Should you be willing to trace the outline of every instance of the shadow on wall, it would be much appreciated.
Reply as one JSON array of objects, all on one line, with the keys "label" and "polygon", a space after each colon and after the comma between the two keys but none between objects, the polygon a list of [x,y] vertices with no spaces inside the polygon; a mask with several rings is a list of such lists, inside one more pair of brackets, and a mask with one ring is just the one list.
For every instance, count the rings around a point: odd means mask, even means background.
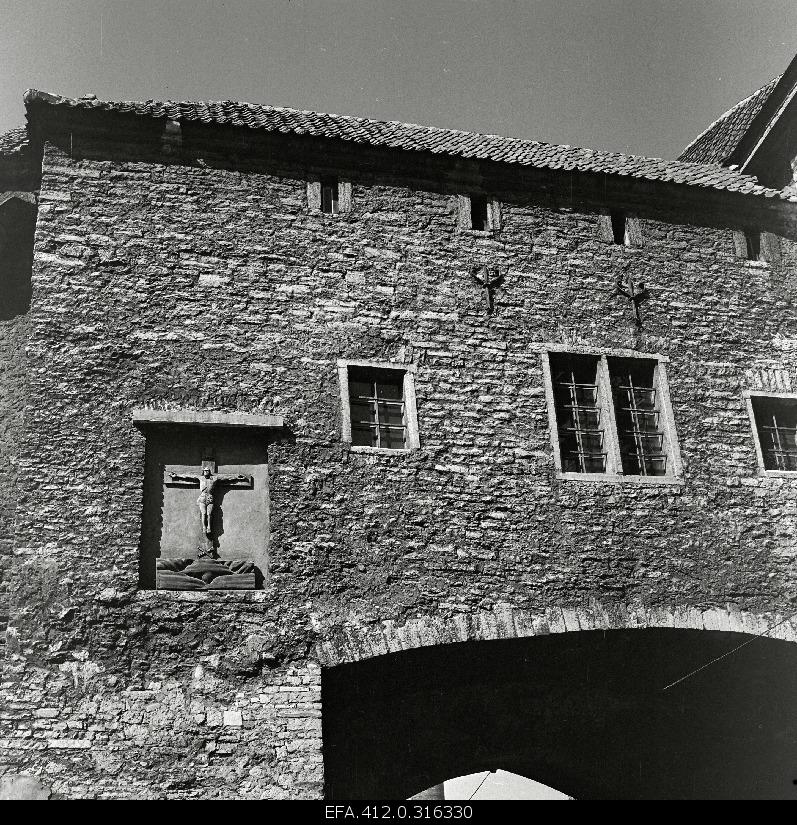
[{"label": "shadow on wall", "polygon": [[6,321],[27,313],[30,307],[31,295],[31,276],[36,215],[36,205],[14,198],[0,204],[0,288],[3,297],[0,301],[0,321]]},{"label": "shadow on wall", "polygon": [[[753,798],[797,799],[797,644],[727,632],[665,629],[568,632],[535,638],[459,643],[406,651],[322,670],[323,746],[327,797],[333,799],[404,798],[454,777],[505,769],[582,799]],[[752,643],[670,688],[665,687],[750,639]]]}]

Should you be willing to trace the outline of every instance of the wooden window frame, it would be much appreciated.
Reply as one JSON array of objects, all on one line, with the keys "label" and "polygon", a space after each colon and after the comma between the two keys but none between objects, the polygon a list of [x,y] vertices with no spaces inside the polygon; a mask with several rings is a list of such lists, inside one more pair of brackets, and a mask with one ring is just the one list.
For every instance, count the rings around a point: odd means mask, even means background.
[{"label": "wooden window frame", "polygon": [[[606,244],[618,249],[641,248],[643,243],[640,220],[636,215],[622,209],[603,209],[599,217],[599,230],[601,238]],[[625,229],[623,243],[618,243],[615,238],[613,222],[613,216],[623,216],[625,224]]]},{"label": "wooden window frame", "polygon": [[[323,215],[330,220],[352,211],[352,185],[350,181],[340,177],[335,171],[327,173],[323,172],[308,174],[306,187],[307,193],[307,206],[310,211]],[[336,180],[338,189],[337,212],[323,212],[322,207],[322,185],[330,180]]]},{"label": "wooden window frame", "polygon": [[[666,365],[669,359],[660,355],[633,351],[596,348],[576,348],[564,345],[547,345],[542,353],[542,367],[549,421],[549,432],[552,446],[556,477],[563,480],[610,483],[624,483],[644,485],[683,485],[683,469],[673,414],[668,382]],[[606,453],[606,472],[600,473],[591,472],[583,473],[563,470],[552,373],[550,358],[553,355],[597,356],[597,396],[601,417],[604,422],[604,445]],[[660,399],[659,404],[660,427],[664,453],[667,457],[667,471],[665,475],[633,475],[625,473],[623,469],[619,435],[612,392],[609,360],[616,358],[654,361],[654,387]]]},{"label": "wooden window frame", "polygon": [[788,478],[797,478],[797,470],[766,469],[763,448],[760,439],[758,424],[753,403],[753,398],[767,398],[793,401],[797,406],[797,393],[770,392],[761,390],[748,390],[743,392],[743,397],[745,401],[751,426],[759,474],[763,477]]},{"label": "wooden window frame", "polygon": [[[779,266],[781,262],[781,245],[779,236],[773,233],[759,230],[746,229],[744,230],[734,230],[733,235],[735,254],[738,259],[748,263],[775,266]],[[750,257],[749,250],[750,238],[758,235],[758,255],[754,258]]]},{"label": "wooden window frame", "polygon": [[[413,364],[398,363],[372,360],[341,360],[337,362],[341,409],[341,439],[349,444],[352,452],[391,454],[402,454],[419,449],[420,445],[414,377],[417,369]],[[402,387],[404,408],[405,448],[389,448],[364,445],[356,445],[352,443],[351,405],[349,385],[349,367],[375,370],[387,370],[404,373]]]},{"label": "wooden window frame", "polygon": [[[501,205],[499,201],[483,193],[476,192],[465,194],[457,195],[458,227],[459,232],[467,232],[482,236],[497,233],[501,228]],[[483,198],[486,202],[486,212],[487,224],[484,229],[474,229],[472,225],[472,201],[474,197]]]}]

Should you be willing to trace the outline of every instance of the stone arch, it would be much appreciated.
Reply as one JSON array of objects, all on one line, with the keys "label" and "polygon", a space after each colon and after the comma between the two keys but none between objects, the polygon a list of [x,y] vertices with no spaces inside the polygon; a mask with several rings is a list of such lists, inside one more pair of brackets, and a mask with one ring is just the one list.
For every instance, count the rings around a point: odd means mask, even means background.
[{"label": "stone arch", "polygon": [[15,201],[25,203],[35,207],[36,205],[36,198],[33,192],[19,191],[9,191],[0,193],[0,209],[8,203]]},{"label": "stone arch", "polygon": [[[500,769],[531,778],[575,798],[794,798],[793,767],[797,762],[797,719],[791,699],[797,689],[797,650],[790,621],[764,637],[779,617],[748,616],[746,624],[740,615],[732,625],[728,611],[712,611],[689,613],[625,614],[626,626],[591,627],[575,607],[572,613],[550,614],[518,632],[519,615],[512,615],[514,632],[479,613],[458,624],[462,638],[453,640],[451,624],[391,628],[389,654],[379,655],[351,635],[321,672],[325,795],[331,799],[404,798],[456,776]],[[756,643],[739,648],[739,635]],[[685,626],[673,627],[677,615]]]},{"label": "stone arch", "polygon": [[458,642],[522,638],[581,631],[667,628],[731,632],[797,643],[797,617],[786,613],[744,611],[733,605],[700,608],[691,606],[649,607],[638,604],[620,604],[604,605],[596,602],[586,606],[557,606],[538,612],[498,604],[494,609],[468,613],[429,615],[410,619],[403,623],[384,621],[377,626],[351,622],[321,632],[321,640],[316,647],[316,658],[324,668],[392,653]]}]

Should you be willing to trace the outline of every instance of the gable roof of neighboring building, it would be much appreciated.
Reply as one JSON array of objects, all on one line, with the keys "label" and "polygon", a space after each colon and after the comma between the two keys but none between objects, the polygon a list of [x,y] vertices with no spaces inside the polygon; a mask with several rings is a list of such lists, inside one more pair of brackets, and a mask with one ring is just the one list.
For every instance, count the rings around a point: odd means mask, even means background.
[{"label": "gable roof of neighboring building", "polygon": [[5,157],[18,153],[28,145],[28,132],[23,126],[22,128],[13,129],[0,135],[0,157]]},{"label": "gable roof of neighboring building", "polygon": [[690,143],[679,156],[679,161],[718,164],[723,164],[729,158],[772,93],[783,75],[778,75],[751,95],[733,106]]},{"label": "gable roof of neighboring building", "polygon": [[471,133],[434,127],[238,102],[175,102],[169,101],[115,102],[98,100],[93,97],[73,99],[29,89],[24,95],[29,117],[33,117],[35,108],[42,105],[77,110],[124,113],[153,118],[223,125],[290,134],[330,138],[398,150],[423,152],[557,170],[568,170],[617,175],[793,201],[797,198],[760,185],[754,177],[715,165],[657,159],[486,134]]}]

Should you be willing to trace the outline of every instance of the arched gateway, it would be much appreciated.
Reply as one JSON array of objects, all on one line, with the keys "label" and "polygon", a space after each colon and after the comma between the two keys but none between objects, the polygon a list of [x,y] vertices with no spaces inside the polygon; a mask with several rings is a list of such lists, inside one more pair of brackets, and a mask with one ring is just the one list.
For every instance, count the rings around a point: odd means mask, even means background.
[{"label": "arched gateway", "polygon": [[576,798],[794,798],[797,775],[797,715],[793,700],[797,686],[797,647],[783,639],[761,638],[740,631],[650,627],[637,629],[591,630],[530,637],[435,645],[386,654],[325,668],[322,677],[325,794],[330,798],[404,798],[451,777],[501,768],[537,780]]}]

